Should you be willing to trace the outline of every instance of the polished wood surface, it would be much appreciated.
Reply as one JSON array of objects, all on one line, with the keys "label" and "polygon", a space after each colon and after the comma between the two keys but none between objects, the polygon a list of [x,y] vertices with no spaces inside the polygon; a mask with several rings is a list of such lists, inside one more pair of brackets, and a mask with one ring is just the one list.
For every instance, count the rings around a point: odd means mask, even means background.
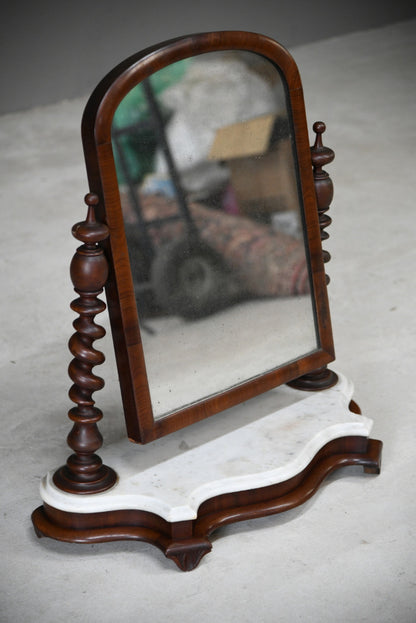
[{"label": "polished wood surface", "polygon": [[[322,167],[330,163],[334,160],[335,155],[333,150],[323,145],[322,136],[326,129],[324,122],[319,121],[314,123],[313,130],[315,133],[315,142],[311,150],[311,156],[313,168],[313,172],[318,211],[321,240],[323,241],[329,239],[329,234],[324,230],[330,225],[332,221],[330,217],[325,213],[329,210],[333,197],[333,184],[329,175]],[[330,259],[329,251],[323,250],[323,260],[326,264]],[[330,280],[326,274],[326,283],[328,284]]]},{"label": "polished wood surface", "polygon": [[88,514],[63,512],[45,504],[34,511],[32,518],[38,537],[49,537],[57,540],[81,543],[91,543],[121,540],[134,540],[147,542],[156,546],[183,571],[189,571],[195,568],[212,547],[209,537],[219,527],[235,522],[276,514],[300,505],[312,496],[326,477],[337,468],[353,465],[361,465],[367,473],[379,473],[381,458],[381,442],[363,437],[345,437],[329,442],[298,475],[286,481],[275,485],[217,496],[206,501],[200,506],[196,520],[171,523],[152,513],[132,509]]},{"label": "polished wood surface", "polygon": [[92,394],[104,386],[104,381],[92,372],[93,367],[104,362],[104,355],[93,347],[93,342],[105,335],[105,329],[94,322],[95,316],[105,310],[105,303],[97,298],[102,291],[108,275],[108,265],[103,251],[99,244],[109,236],[107,225],[96,222],[94,209],[98,202],[98,197],[90,193],[84,198],[88,208],[88,214],[85,222],[77,223],[73,228],[73,236],[83,243],[77,250],[72,260],[70,272],[75,291],[80,295],[70,306],[80,316],[72,323],[76,330],[69,342],[69,349],[74,357],[69,366],[69,375],[73,383],[69,391],[69,398],[78,405],[71,409],[68,414],[74,425],[67,439],[69,447],[75,452],[68,459],[66,464],[55,473],[54,482],[59,488],[72,493],[96,493],[104,491],[113,486],[117,478],[115,472],[110,468],[102,464],[101,459],[95,453],[102,445],[102,437],[96,424],[102,419],[102,411],[95,406]]},{"label": "polished wood surface", "polygon": [[[333,196],[333,184],[329,175],[322,167],[332,162],[335,156],[334,151],[323,145],[322,136],[326,129],[325,123],[318,121],[313,124],[313,129],[315,133],[315,140],[314,144],[311,148],[311,157],[313,168],[313,173],[317,204],[321,241],[328,240],[329,234],[324,230],[331,224],[332,220],[326,213],[329,209]],[[319,368],[290,381],[288,385],[294,388],[307,391],[320,391],[334,386],[337,382],[338,378],[336,374],[325,366]],[[327,263],[331,257],[328,251],[322,250],[322,256],[323,262]],[[325,279],[327,286],[331,280],[326,273]]]}]

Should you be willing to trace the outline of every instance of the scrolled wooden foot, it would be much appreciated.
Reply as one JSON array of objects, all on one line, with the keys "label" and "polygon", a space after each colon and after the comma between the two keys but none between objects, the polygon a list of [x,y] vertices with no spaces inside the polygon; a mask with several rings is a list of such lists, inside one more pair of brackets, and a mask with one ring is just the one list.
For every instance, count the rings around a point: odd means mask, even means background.
[{"label": "scrolled wooden foot", "polygon": [[380,474],[381,468],[382,442],[378,440],[373,439],[369,439],[367,453],[368,458],[367,462],[363,463],[363,472],[370,474]]},{"label": "scrolled wooden foot", "polygon": [[211,551],[212,545],[209,540],[205,539],[196,540],[196,539],[188,543],[184,542],[172,543],[166,549],[165,553],[166,557],[174,561],[181,571],[192,571],[197,567],[203,557]]}]

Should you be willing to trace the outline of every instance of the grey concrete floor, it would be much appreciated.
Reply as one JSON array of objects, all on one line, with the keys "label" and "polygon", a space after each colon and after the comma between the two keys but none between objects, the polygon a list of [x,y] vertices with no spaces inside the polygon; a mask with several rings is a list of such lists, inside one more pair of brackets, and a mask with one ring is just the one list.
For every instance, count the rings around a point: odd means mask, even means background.
[{"label": "grey concrete floor", "polygon": [[[328,169],[336,183],[329,242],[325,245],[334,257],[328,267],[331,278],[329,290],[338,367],[356,383],[356,398],[365,414],[374,419],[373,437],[384,440],[384,464],[381,476],[364,475],[360,469],[345,468],[329,478],[318,494],[300,508],[278,516],[237,524],[220,530],[214,538],[213,550],[193,573],[180,573],[157,549],[142,543],[114,543],[95,545],[65,544],[35,537],[30,521],[31,512],[40,502],[38,490],[40,476],[66,460],[65,434],[69,431],[66,366],[69,359],[66,344],[74,316],[67,306],[73,295],[67,268],[76,245],[69,232],[73,223],[84,218],[83,196],[87,190],[79,133],[83,99],[0,117],[1,149],[1,380],[1,507],[0,620],[8,623],[141,621],[308,622],[389,622],[412,623],[416,620],[415,481],[415,428],[414,369],[416,350],[414,310],[416,304],[415,271],[416,265],[414,195],[416,128],[415,101],[416,20],[294,48],[293,52],[303,78],[309,124],[320,118],[327,123],[326,143],[336,150],[336,160]],[[105,415],[101,428],[107,444],[125,434],[110,337],[99,343],[108,360],[99,370],[108,383],[97,400]],[[109,326],[104,313],[99,322]]]}]

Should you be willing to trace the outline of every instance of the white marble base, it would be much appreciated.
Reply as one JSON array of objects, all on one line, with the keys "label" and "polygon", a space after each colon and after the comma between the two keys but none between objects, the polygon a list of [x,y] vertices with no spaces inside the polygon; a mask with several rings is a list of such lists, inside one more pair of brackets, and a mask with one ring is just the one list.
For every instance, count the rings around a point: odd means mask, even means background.
[{"label": "white marble base", "polygon": [[[54,485],[51,471],[41,482],[41,496],[44,502],[57,509],[77,513],[93,513],[113,510],[132,509],[152,512],[171,522],[196,519],[199,506],[206,500],[221,494],[267,486],[283,482],[301,472],[325,444],[337,438],[351,435],[368,437],[372,426],[372,420],[349,411],[348,407],[353,391],[352,383],[340,374],[336,387],[316,393],[301,392],[285,387],[284,391],[293,395],[294,403],[208,441],[197,442],[192,449],[177,449],[178,453],[168,457],[158,447],[162,440],[143,446],[136,446],[126,439],[103,449],[101,456],[105,464],[113,468],[118,473],[118,481],[112,489],[104,493],[81,495],[65,493]],[[211,427],[216,427],[215,416],[208,421]],[[255,404],[250,401],[245,408]],[[235,407],[233,417],[235,422]]]}]

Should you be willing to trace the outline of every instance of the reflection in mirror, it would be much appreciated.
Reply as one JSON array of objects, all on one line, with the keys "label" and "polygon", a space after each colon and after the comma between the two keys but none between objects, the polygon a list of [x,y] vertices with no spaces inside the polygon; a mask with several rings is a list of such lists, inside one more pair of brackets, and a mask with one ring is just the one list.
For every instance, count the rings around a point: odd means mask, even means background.
[{"label": "reflection in mirror", "polygon": [[159,417],[258,376],[315,350],[317,343],[293,147],[290,118],[287,111],[284,86],[275,66],[263,57],[248,51],[211,52],[172,64],[131,90],[117,109],[112,126],[113,144],[124,220],[141,329],[146,366],[154,416]]}]

